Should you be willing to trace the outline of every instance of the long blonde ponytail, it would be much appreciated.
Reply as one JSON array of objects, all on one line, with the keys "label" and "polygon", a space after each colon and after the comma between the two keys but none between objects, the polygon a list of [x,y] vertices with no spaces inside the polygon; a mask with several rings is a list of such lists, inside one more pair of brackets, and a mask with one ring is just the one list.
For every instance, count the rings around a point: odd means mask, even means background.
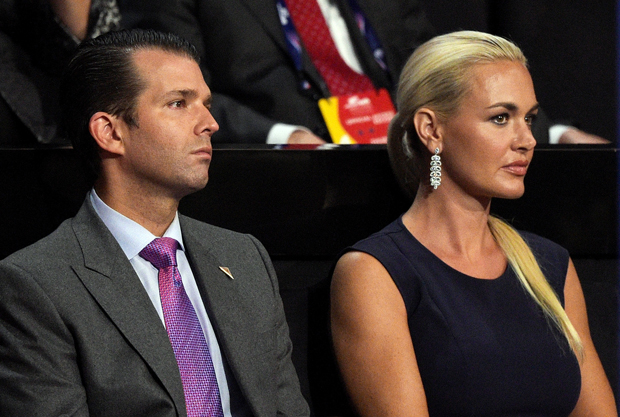
[{"label": "long blonde ponytail", "polygon": [[513,269],[522,285],[551,321],[564,335],[571,348],[579,358],[583,358],[583,346],[580,338],[576,330],[570,321],[557,296],[541,270],[531,250],[527,244],[515,229],[497,217],[489,216],[488,224],[495,239],[505,254],[510,265]]}]

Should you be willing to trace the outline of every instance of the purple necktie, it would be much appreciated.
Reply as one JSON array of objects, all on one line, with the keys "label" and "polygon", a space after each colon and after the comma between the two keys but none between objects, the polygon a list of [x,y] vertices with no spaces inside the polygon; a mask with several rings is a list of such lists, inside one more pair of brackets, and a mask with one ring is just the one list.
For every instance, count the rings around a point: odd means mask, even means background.
[{"label": "purple necktie", "polygon": [[158,275],[160,295],[163,311],[165,324],[179,368],[184,392],[188,417],[219,417],[223,415],[219,391],[211,356],[202,329],[195,311],[184,289],[180,274],[177,267],[176,254],[179,244],[175,239],[165,237],[155,239],[140,252],[140,256],[153,264],[159,271]]}]

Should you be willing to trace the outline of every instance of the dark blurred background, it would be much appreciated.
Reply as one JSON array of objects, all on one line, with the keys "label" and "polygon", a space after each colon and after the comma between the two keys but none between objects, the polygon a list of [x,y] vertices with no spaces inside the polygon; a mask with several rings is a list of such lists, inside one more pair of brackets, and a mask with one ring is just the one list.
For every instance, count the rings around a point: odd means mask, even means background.
[{"label": "dark blurred background", "polygon": [[617,138],[617,87],[615,66],[617,53],[616,46],[616,2],[612,0],[465,0],[456,2],[449,0],[423,0],[428,16],[438,33],[442,33],[461,29],[485,31],[510,38],[520,46],[528,59],[538,99],[551,119],[570,122],[585,131],[615,142]]}]

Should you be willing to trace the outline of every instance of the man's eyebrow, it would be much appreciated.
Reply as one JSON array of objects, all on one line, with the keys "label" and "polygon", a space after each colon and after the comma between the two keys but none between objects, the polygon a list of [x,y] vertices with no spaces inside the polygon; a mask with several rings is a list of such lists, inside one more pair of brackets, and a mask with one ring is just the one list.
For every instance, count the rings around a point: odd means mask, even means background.
[{"label": "man's eyebrow", "polygon": [[[164,97],[175,96],[179,95],[188,100],[198,97],[198,91],[191,89],[181,89],[179,90],[173,90],[168,92],[164,94]],[[207,107],[211,106],[213,99],[211,94],[203,101],[203,105]]]},{"label": "man's eyebrow", "polygon": [[198,93],[194,90],[190,89],[181,89],[179,90],[171,90],[164,94],[165,97],[179,95],[187,99],[196,97]]}]

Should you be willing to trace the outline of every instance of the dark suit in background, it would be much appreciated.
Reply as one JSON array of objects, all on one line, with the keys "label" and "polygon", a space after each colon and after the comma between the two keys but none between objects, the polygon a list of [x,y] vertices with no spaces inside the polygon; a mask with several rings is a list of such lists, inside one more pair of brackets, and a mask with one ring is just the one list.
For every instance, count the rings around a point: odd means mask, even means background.
[{"label": "dark suit in background", "polygon": [[[202,59],[201,66],[206,73],[205,77],[213,92],[225,95],[249,107],[273,121],[305,126],[318,135],[330,139],[317,104],[318,99],[331,96],[307,54],[303,53],[303,72],[298,72],[289,54],[274,0],[127,0],[121,3],[121,10],[127,24],[154,28],[175,33],[189,40],[199,49]],[[358,0],[359,5],[377,34],[385,52],[388,69],[387,73],[382,70],[373,58],[371,50],[355,23],[352,12],[347,0],[334,0],[346,23],[358,58],[366,75],[370,77],[376,87],[393,91],[402,67],[415,48],[431,36],[432,30],[417,0]],[[225,119],[218,114],[217,94],[215,98],[214,115],[225,131]],[[305,92],[300,89],[301,78],[310,82],[311,88]]]}]

